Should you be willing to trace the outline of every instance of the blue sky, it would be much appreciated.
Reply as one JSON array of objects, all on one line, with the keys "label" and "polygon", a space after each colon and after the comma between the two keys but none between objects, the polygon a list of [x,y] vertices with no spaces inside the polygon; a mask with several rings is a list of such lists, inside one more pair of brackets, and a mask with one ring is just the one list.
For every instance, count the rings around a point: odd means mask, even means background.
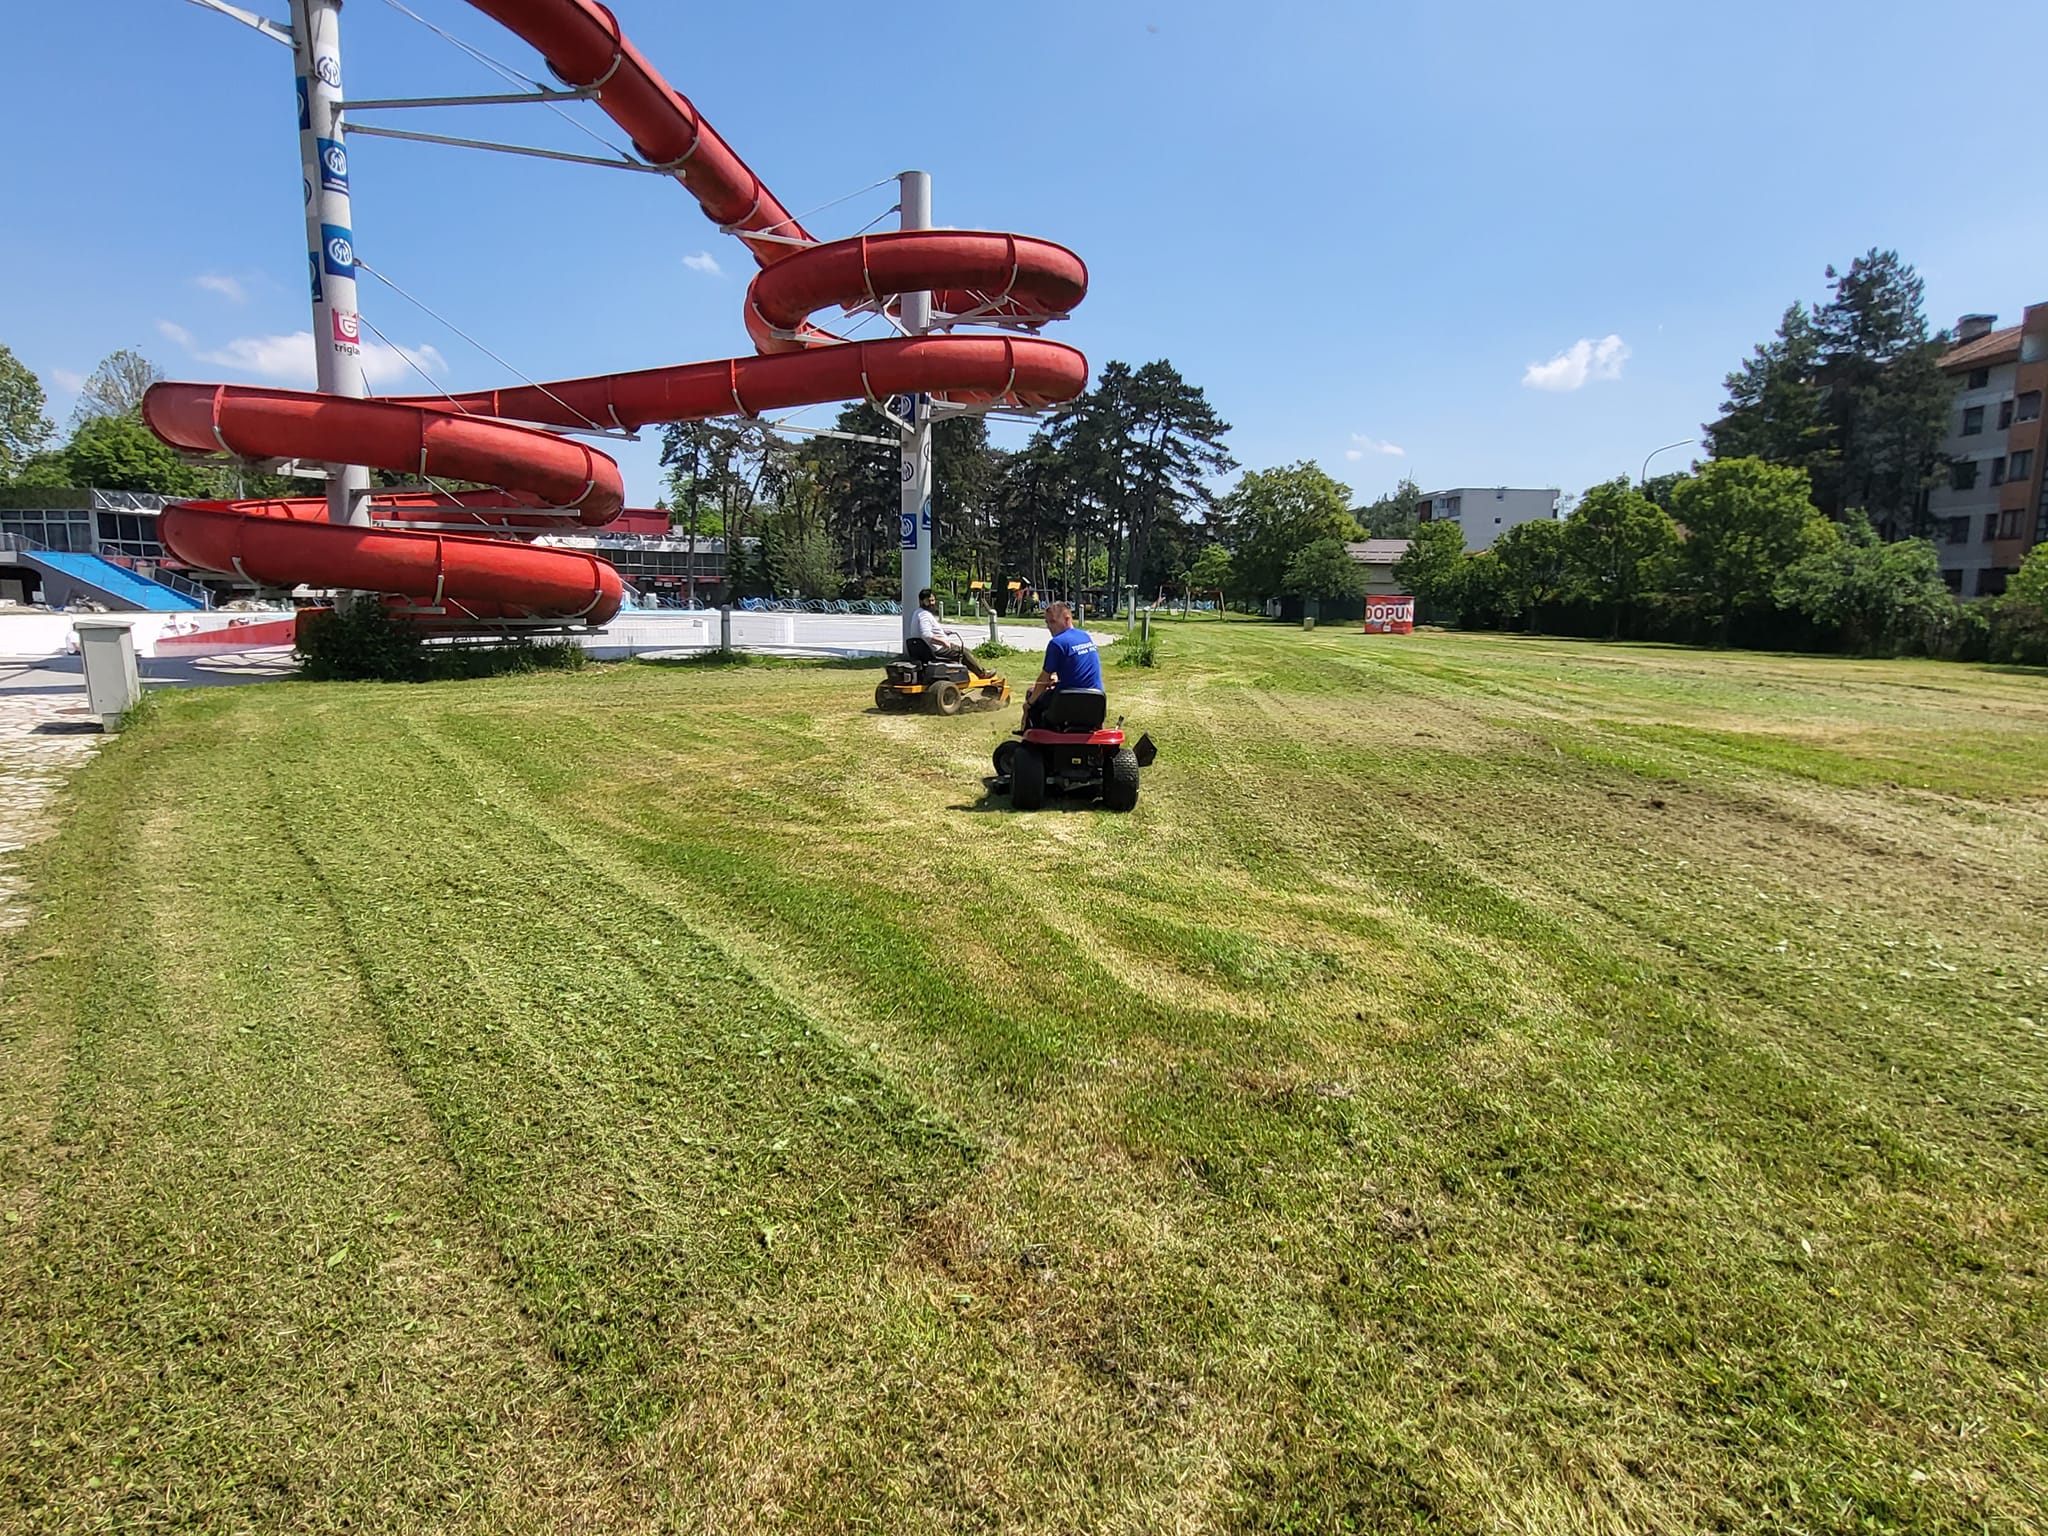
[{"label": "blue sky", "polygon": [[[1694,435],[1720,399],[1720,382],[1794,298],[1820,295],[1824,266],[1895,245],[1923,274],[1933,321],[2048,299],[2048,225],[2025,73],[2001,64],[2048,54],[2048,7],[2015,6],[1976,17],[1949,5],[1834,0],[1430,5],[1132,0],[906,9],[924,27],[914,68],[880,11],[838,4],[611,0],[629,35],[799,213],[912,165],[932,171],[938,223],[1023,231],[1071,244],[1091,265],[1091,298],[1056,335],[1102,361],[1171,358],[1235,426],[1230,446],[1247,467],[1313,457],[1368,498],[1409,472],[1425,484],[1584,485],[1637,468],[1650,448]],[[183,0],[118,0],[114,5],[13,7],[0,28],[0,338],[40,373],[61,421],[79,377],[114,347],[139,346],[178,379],[259,380],[310,366],[289,338],[308,327],[290,53]],[[350,146],[361,256],[531,377],[559,377],[721,357],[747,348],[739,312],[748,264],[678,188],[650,177],[361,138]],[[351,95],[450,94],[499,89],[493,76],[383,0],[352,0],[343,17]],[[368,279],[364,316],[452,389],[511,382],[505,368]],[[404,126],[594,151],[595,145],[541,108],[403,114]],[[428,19],[529,74],[540,68],[524,45],[457,0],[409,0]],[[819,216],[814,232],[847,235],[891,207],[888,187]],[[653,434],[618,451],[636,502],[660,493]],[[419,375],[393,355],[379,387],[421,391]],[[614,140],[611,124],[586,105],[570,111]]]}]

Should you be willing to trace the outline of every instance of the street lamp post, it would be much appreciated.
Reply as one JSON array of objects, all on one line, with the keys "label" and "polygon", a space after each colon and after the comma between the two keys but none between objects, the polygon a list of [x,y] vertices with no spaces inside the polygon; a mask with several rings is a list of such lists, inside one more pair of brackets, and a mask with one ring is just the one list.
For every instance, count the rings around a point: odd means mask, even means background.
[{"label": "street lamp post", "polygon": [[1639,489],[1647,494],[1647,471],[1650,461],[1660,454],[1678,448],[1695,444],[1697,440],[1685,439],[1659,447],[1646,456],[1639,482]]}]

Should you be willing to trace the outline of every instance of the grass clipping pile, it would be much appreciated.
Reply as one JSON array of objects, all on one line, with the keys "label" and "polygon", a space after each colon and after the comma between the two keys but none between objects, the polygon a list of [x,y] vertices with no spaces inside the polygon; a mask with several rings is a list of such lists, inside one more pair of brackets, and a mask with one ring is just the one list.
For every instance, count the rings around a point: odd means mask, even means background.
[{"label": "grass clipping pile", "polygon": [[540,641],[524,638],[492,638],[485,642],[428,644],[424,636],[379,604],[367,601],[342,608],[301,610],[298,619],[295,648],[304,678],[315,681],[422,682],[581,669],[589,663],[586,651],[572,640]]}]

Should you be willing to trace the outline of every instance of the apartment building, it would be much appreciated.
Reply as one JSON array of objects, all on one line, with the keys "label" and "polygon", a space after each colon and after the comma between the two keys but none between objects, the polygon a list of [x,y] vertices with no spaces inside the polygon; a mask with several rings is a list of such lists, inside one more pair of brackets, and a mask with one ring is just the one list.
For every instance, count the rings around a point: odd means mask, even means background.
[{"label": "apartment building", "polygon": [[1519,489],[1502,486],[1482,488],[1466,487],[1428,493],[1417,502],[1419,520],[1457,522],[1463,532],[1467,552],[1487,550],[1508,529],[1530,521],[1557,521],[1560,496],[1559,489]]},{"label": "apartment building", "polygon": [[1990,596],[2001,592],[2031,547],[2048,539],[2048,417],[2044,417],[2043,399],[2048,390],[2048,304],[2029,305],[2019,325],[1999,329],[1994,315],[1968,314],[1958,322],[1955,344],[1939,362],[1956,387],[1948,435],[1942,447],[1949,464],[1945,477],[1929,495],[1928,508],[1945,581],[1962,597]]}]

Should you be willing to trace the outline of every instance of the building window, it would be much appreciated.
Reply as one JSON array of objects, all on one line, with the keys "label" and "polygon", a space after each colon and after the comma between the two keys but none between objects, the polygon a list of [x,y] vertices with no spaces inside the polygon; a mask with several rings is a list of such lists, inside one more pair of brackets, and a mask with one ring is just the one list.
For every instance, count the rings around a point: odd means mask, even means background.
[{"label": "building window", "polygon": [[1987,568],[1980,573],[1978,595],[1983,596],[1995,596],[2002,595],[2006,589],[2007,580],[2011,572],[2003,568]]},{"label": "building window", "polygon": [[2041,391],[2031,391],[2019,395],[2016,402],[2015,421],[2023,423],[2038,420],[2041,414],[2042,396]]},{"label": "building window", "polygon": [[2007,460],[2003,455],[1991,459],[1989,485],[1996,486],[2003,484],[2006,479]]},{"label": "building window", "polygon": [[2014,403],[2010,398],[2001,402],[1999,407],[1998,426],[1999,431],[2007,429],[2012,425],[2014,417]]},{"label": "building window", "polygon": [[1976,460],[1960,460],[1951,463],[1952,488],[1958,491],[1968,491],[1976,486],[1978,474],[1978,465]]},{"label": "building window", "polygon": [[1941,573],[1943,579],[1951,592],[1960,594],[1962,586],[1963,572],[1959,569],[1943,569]]},{"label": "building window", "polygon": [[1947,542],[1952,545],[1967,543],[1969,536],[1969,521],[1967,517],[1958,516],[1947,519]]},{"label": "building window", "polygon": [[2001,540],[2017,539],[2019,532],[2020,511],[2013,509],[2009,509],[2000,514],[1997,537]]},{"label": "building window", "polygon": [[1984,429],[1984,408],[1980,406],[1973,406],[1965,409],[1963,414],[1962,435],[1980,435]]},{"label": "building window", "polygon": [[1995,540],[1997,536],[1998,513],[1986,514],[1984,521],[1983,538],[1987,544]]},{"label": "building window", "polygon": [[1988,387],[1989,368],[1972,369],[1968,375],[1966,388],[1977,389]]},{"label": "building window", "polygon": [[1447,516],[1456,517],[1460,515],[1462,508],[1462,496],[1450,496],[1445,499],[1444,511]]},{"label": "building window", "polygon": [[2031,459],[2033,449],[2012,452],[2008,462],[2008,478],[2016,482],[2025,481],[2031,478]]}]

